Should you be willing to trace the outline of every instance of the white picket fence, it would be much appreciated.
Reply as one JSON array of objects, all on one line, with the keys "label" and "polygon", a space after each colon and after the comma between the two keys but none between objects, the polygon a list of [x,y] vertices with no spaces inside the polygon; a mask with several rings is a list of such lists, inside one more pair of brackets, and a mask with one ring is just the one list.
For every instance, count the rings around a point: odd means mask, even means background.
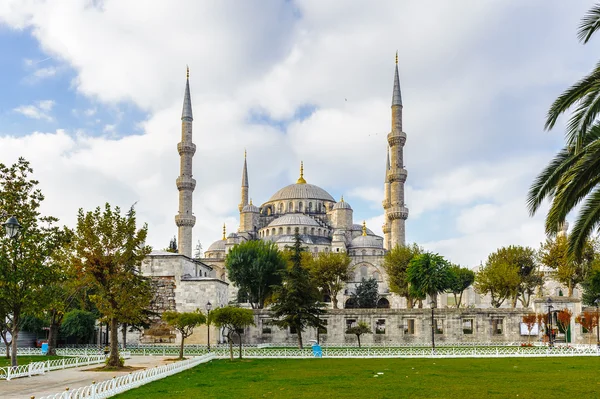
[{"label": "white picket fence", "polygon": [[50,395],[38,399],[102,399],[107,398],[148,383],[175,374],[211,360],[215,358],[214,353],[202,356],[193,358],[169,364],[132,373],[76,389]]},{"label": "white picket fence", "polygon": [[[26,377],[43,374],[50,371],[68,368],[87,366],[90,365],[104,363],[106,359],[106,355],[94,355],[92,356],[81,356],[68,358],[48,360],[40,362],[32,362],[28,364],[14,367],[9,366],[0,368],[0,379],[4,379],[8,381],[15,378]],[[126,359],[130,358],[131,354],[128,352],[120,352],[120,356]]]}]

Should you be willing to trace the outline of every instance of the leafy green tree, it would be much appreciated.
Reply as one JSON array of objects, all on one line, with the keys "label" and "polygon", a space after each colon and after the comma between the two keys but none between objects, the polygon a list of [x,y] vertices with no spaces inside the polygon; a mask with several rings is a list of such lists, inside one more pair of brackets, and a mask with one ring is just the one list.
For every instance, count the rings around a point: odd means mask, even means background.
[{"label": "leafy green tree", "polygon": [[169,325],[180,332],[181,336],[179,359],[183,359],[184,351],[184,340],[193,334],[194,328],[202,324],[206,323],[206,318],[200,311],[192,312],[186,312],[164,311],[161,318]]},{"label": "leafy green tree", "polygon": [[312,279],[322,291],[328,293],[332,300],[334,309],[338,309],[338,304],[337,295],[345,287],[345,282],[349,280],[349,274],[348,267],[351,261],[350,257],[345,253],[321,252],[309,262],[309,268]]},{"label": "leafy green tree", "polygon": [[584,281],[590,270],[596,255],[593,242],[589,239],[584,247],[581,258],[576,258],[569,256],[567,238],[563,235],[558,235],[551,238],[547,238],[545,242],[541,244],[540,250],[538,252],[538,258],[541,264],[553,269],[554,278],[563,285],[567,287],[569,297],[573,297],[573,291],[576,286]]},{"label": "leafy green tree", "polygon": [[280,251],[273,242],[257,240],[252,240],[234,246],[228,253],[225,262],[228,272],[228,278],[241,290],[247,294],[252,307],[261,309],[270,300],[274,287],[281,284],[281,271],[285,269],[285,262]]},{"label": "leafy green tree", "polygon": [[21,158],[11,167],[0,163],[0,215],[2,222],[10,215],[14,215],[22,226],[18,236],[14,238],[6,237],[3,231],[0,235],[0,302],[7,318],[3,323],[12,336],[11,365],[17,366],[17,342],[23,315],[39,313],[44,308],[43,300],[46,293],[45,287],[53,281],[54,271],[59,266],[53,260],[53,253],[65,243],[65,237],[62,230],[55,225],[57,218],[42,216],[39,209],[44,199],[42,192],[37,188],[38,182],[29,178],[33,171],[26,159]]},{"label": "leafy green tree", "polygon": [[447,290],[450,286],[451,279],[449,262],[440,255],[426,252],[413,258],[410,262],[407,271],[407,279],[414,292],[429,295],[434,302],[438,294]]},{"label": "leafy green tree", "polygon": [[356,326],[348,328],[346,331],[346,334],[353,334],[357,336],[357,338],[359,349],[361,346],[360,336],[366,333],[372,333],[371,329],[367,323],[363,321],[360,321]]},{"label": "leafy green tree", "polygon": [[305,250],[302,244],[298,228],[296,227],[294,237],[294,244],[292,248],[288,249],[289,253],[290,264],[283,278],[283,284],[276,288],[275,295],[276,300],[272,308],[273,314],[275,319],[273,323],[281,328],[293,328],[297,331],[299,348],[302,349],[302,333],[308,325],[317,328],[324,327],[319,317],[324,313],[323,306],[320,301],[321,296],[317,288],[311,280],[307,269],[302,266],[303,254]]},{"label": "leafy green tree", "polygon": [[475,279],[475,273],[471,270],[467,268],[463,268],[458,265],[452,264],[449,269],[450,273],[450,283],[448,288],[449,292],[452,292],[454,296],[456,307],[460,308],[463,293],[466,289],[472,285]]},{"label": "leafy green tree", "polygon": [[482,294],[490,294],[492,306],[499,307],[506,299],[510,299],[512,308],[516,307],[517,301],[520,300],[524,307],[528,307],[531,296],[535,291],[543,282],[541,274],[536,267],[534,250],[528,247],[516,246],[507,246],[499,249],[495,252],[489,255],[486,265],[476,274],[475,287],[478,292]]},{"label": "leafy green tree", "polygon": [[83,342],[88,343],[94,335],[95,329],[96,315],[91,312],[77,309],[73,309],[65,314],[60,327],[60,332],[66,337],[70,337],[75,339],[77,343]]},{"label": "leafy green tree", "polygon": [[407,308],[412,308],[417,298],[412,297],[408,281],[406,272],[410,262],[414,257],[423,253],[423,249],[419,247],[415,242],[411,245],[407,246],[397,246],[387,252],[384,258],[383,266],[389,278],[389,285],[390,291],[395,293],[407,299]]},{"label": "leafy green tree", "polygon": [[210,312],[209,319],[209,324],[213,324],[220,328],[225,328],[230,350],[230,360],[233,360],[233,339],[232,334],[237,334],[239,341],[239,358],[242,359],[242,341],[240,331],[251,325],[255,325],[254,320],[254,315],[252,310],[235,307],[227,306],[228,307],[218,308]]},{"label": "leafy green tree", "polygon": [[175,236],[170,240],[169,245],[165,250],[167,252],[174,253],[178,253],[177,241]]},{"label": "leafy green tree", "polygon": [[112,208],[107,202],[103,212],[99,206],[92,212],[85,213],[81,208],[78,214],[76,231],[73,240],[73,264],[81,279],[94,288],[95,292],[91,299],[101,313],[109,322],[111,346],[111,351],[107,366],[120,367],[118,341],[118,324],[127,318],[134,308],[141,309],[149,308],[152,297],[150,280],[140,274],[140,267],[143,260],[150,252],[151,248],[145,244],[147,233],[147,224],[137,230],[135,212],[133,207],[123,216],[119,207]]},{"label": "leafy green tree", "polygon": [[[549,108],[545,128],[550,131],[555,125],[561,115],[574,108],[567,126],[565,146],[561,149],[542,172],[538,175],[530,188],[527,200],[529,210],[532,216],[539,210],[545,199],[551,199],[551,205],[546,217],[545,230],[550,235],[557,233],[569,213],[582,203],[571,234],[568,239],[568,254],[578,258],[582,255],[587,240],[600,224],[600,167],[597,161],[600,157],[600,123],[597,117],[600,111],[600,63],[593,70],[561,94]],[[600,26],[600,5],[596,4],[583,18],[579,27],[578,36],[583,43],[587,43]]]},{"label": "leafy green tree", "polygon": [[594,262],[594,263],[590,272],[584,281],[581,285],[583,289],[582,301],[585,305],[592,306],[596,305],[595,301],[598,300],[600,301],[600,261],[598,260]]},{"label": "leafy green tree", "polygon": [[353,297],[357,308],[376,308],[379,297],[378,288],[378,283],[375,278],[365,279],[363,277],[362,281],[356,286],[355,294],[354,292]]}]

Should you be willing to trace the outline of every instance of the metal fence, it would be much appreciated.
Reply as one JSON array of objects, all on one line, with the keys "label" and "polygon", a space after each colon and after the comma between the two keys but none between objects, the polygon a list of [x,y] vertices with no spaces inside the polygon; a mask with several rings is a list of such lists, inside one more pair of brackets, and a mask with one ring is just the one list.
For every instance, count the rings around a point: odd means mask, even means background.
[{"label": "metal fence", "polygon": [[[107,356],[103,354],[102,355],[80,356],[69,358],[56,359],[39,362],[32,362],[28,364],[14,367],[10,366],[0,368],[0,379],[4,379],[8,381],[15,378],[26,377],[30,377],[36,375],[40,375],[50,371],[68,368],[79,367],[103,363],[106,361]],[[120,356],[126,359],[131,357],[130,352],[121,352]]]},{"label": "metal fence", "polygon": [[73,390],[69,390],[59,393],[42,397],[39,399],[100,399],[107,398],[148,383],[177,373],[214,359],[214,354],[206,355],[185,360],[158,367],[151,368],[90,385]]}]

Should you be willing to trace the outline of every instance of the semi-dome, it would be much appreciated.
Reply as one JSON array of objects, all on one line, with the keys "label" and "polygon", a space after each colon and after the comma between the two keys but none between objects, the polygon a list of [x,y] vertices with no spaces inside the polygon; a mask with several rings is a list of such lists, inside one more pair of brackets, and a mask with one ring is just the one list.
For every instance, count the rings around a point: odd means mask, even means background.
[{"label": "semi-dome", "polygon": [[365,235],[361,235],[353,239],[350,245],[353,248],[383,248],[383,242],[378,239],[374,236]]},{"label": "semi-dome", "polygon": [[313,226],[320,227],[319,223],[311,217],[301,214],[286,214],[272,221],[267,227],[285,226],[290,225],[296,226],[300,225],[307,226]]},{"label": "semi-dome", "polygon": [[226,240],[220,240],[213,242],[208,248],[206,252],[226,251],[225,250],[225,248]]},{"label": "semi-dome", "polygon": [[336,203],[333,207],[334,210],[339,209],[347,209],[352,210],[350,204],[345,201],[344,202],[343,196],[340,201]]},{"label": "semi-dome", "polygon": [[253,202],[250,202],[250,204],[244,206],[242,210],[243,213],[250,212],[255,213],[259,213],[259,208],[256,206],[251,203]]},{"label": "semi-dome", "polygon": [[292,184],[285,187],[276,192],[267,202],[283,200],[306,199],[312,199],[335,202],[333,197],[323,189],[315,185],[304,183],[295,183],[297,184]]}]

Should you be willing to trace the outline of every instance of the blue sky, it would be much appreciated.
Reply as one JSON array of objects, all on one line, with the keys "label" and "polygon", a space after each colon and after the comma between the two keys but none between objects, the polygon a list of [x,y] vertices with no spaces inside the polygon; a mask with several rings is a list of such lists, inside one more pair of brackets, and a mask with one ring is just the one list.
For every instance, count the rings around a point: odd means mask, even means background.
[{"label": "blue sky", "polygon": [[356,223],[366,220],[373,231],[381,233],[385,138],[389,127],[394,54],[398,49],[406,134],[405,163],[409,173],[405,198],[411,213],[407,225],[407,238],[460,263],[473,267],[499,246],[514,244],[537,246],[543,239],[543,213],[531,218],[525,210],[525,196],[531,181],[562,144],[562,124],[552,132],[543,132],[545,111],[559,93],[593,67],[599,53],[598,39],[583,47],[576,39],[576,26],[592,1],[464,1],[460,2],[334,1],[266,1],[259,3],[186,1],[149,3],[141,1],[63,2],[58,0],[3,1],[0,6],[0,162],[11,163],[20,155],[31,161],[46,197],[45,211],[72,225],[78,208],[90,209],[107,201],[125,207],[137,201],[139,219],[149,223],[149,244],[162,249],[176,232],[173,218],[177,210],[177,151],[186,65],[190,65],[196,152],[193,171],[198,182],[193,207],[198,220],[193,236],[206,248],[219,237],[224,221],[231,232],[237,229],[237,208],[244,148],[248,151],[250,194],[256,204],[264,202],[281,187],[296,181],[300,159],[305,162],[305,178],[352,204]]}]

